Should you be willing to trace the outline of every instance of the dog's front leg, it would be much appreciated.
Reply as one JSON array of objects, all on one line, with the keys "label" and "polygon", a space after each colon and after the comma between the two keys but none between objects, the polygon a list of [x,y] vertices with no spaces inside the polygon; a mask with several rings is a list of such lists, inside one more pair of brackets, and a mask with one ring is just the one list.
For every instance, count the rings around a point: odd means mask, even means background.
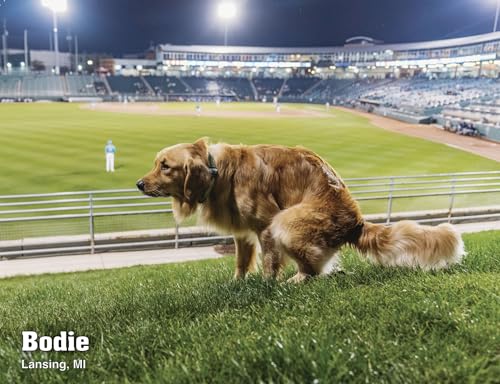
[{"label": "dog's front leg", "polygon": [[236,252],[236,270],[234,275],[235,279],[241,279],[245,277],[247,273],[255,271],[256,265],[256,248],[254,243],[250,242],[246,239],[239,238],[235,238]]},{"label": "dog's front leg", "polygon": [[259,238],[261,244],[262,252],[262,265],[264,276],[267,278],[276,279],[280,277],[282,270],[284,264],[282,255],[277,248],[275,240],[272,235],[271,231],[268,227],[267,229],[263,231]]}]

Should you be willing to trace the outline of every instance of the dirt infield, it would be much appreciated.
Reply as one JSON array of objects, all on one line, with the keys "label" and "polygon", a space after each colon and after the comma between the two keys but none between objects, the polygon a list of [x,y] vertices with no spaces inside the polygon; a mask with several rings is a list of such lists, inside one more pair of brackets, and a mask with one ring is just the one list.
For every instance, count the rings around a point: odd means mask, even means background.
[{"label": "dirt infield", "polygon": [[345,108],[338,108],[344,111],[356,114],[368,118],[372,124],[383,129],[403,134],[409,136],[416,137],[439,143],[443,143],[452,147],[476,154],[480,156],[500,162],[500,144],[490,141],[478,138],[463,136],[448,132],[433,125],[411,124],[372,114]]},{"label": "dirt infield", "polygon": [[224,105],[220,107],[202,105],[201,113],[197,113],[194,108],[190,109],[180,107],[179,109],[171,108],[165,108],[159,104],[139,103],[131,103],[127,104],[119,103],[98,103],[96,104],[84,104],[81,108],[106,112],[132,114],[152,115],[157,116],[191,116],[206,117],[229,118],[310,118],[331,118],[335,116],[330,113],[325,113],[310,109],[301,109],[285,106],[281,106],[280,112],[276,111],[272,104],[269,104],[269,111],[263,111],[261,107],[257,110],[239,110],[227,109]]}]

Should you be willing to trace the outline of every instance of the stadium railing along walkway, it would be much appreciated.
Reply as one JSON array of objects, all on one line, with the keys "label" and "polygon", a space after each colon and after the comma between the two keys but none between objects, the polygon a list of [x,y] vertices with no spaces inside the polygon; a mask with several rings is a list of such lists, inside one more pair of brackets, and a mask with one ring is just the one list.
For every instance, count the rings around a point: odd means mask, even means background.
[{"label": "stadium railing along walkway", "polygon": [[[34,275],[52,273],[75,272],[93,270],[101,270],[119,268],[143,265],[150,265],[185,262],[192,261],[221,258],[222,256],[216,252],[213,247],[196,247],[192,248],[172,249],[164,249],[145,251],[123,252],[117,252],[102,254],[93,254],[51,257],[38,258],[32,259],[20,259],[0,261],[0,278],[3,278],[24,275]],[[500,230],[500,221],[494,222],[459,224],[456,226],[461,233],[472,233],[490,230]]]},{"label": "stadium railing along walkway", "polygon": [[[114,251],[163,247],[178,247],[215,244],[219,242],[230,241],[230,237],[218,235],[204,231],[191,231],[192,222],[180,228],[175,224],[171,201],[160,199],[152,199],[133,189],[119,190],[85,191],[56,193],[0,196],[0,258],[25,257],[40,255]],[[500,220],[500,207],[497,202],[500,191],[500,171],[443,174],[378,177],[345,179],[354,197],[366,208],[365,213],[377,213],[380,219],[369,217],[371,221],[390,223],[404,219],[412,219],[427,224],[477,222]]]}]

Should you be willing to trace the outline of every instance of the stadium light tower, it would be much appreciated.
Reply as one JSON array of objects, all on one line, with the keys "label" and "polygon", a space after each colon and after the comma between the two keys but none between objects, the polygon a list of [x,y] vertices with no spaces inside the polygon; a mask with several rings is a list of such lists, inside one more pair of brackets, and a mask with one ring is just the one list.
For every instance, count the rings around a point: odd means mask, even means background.
[{"label": "stadium light tower", "polygon": [[493,32],[496,32],[497,30],[498,23],[500,10],[500,0],[497,0],[496,13],[494,25]]},{"label": "stadium light tower", "polygon": [[53,15],[53,27],[54,37],[55,59],[56,64],[55,66],[55,70],[56,76],[60,74],[59,50],[58,39],[58,25],[57,14],[65,12],[67,9],[67,0],[42,0],[42,5],[48,8],[52,11]]},{"label": "stadium light tower", "polygon": [[219,3],[217,11],[219,17],[224,23],[224,46],[227,46],[228,40],[228,32],[229,22],[235,18],[237,13],[236,5],[231,2],[223,2]]}]

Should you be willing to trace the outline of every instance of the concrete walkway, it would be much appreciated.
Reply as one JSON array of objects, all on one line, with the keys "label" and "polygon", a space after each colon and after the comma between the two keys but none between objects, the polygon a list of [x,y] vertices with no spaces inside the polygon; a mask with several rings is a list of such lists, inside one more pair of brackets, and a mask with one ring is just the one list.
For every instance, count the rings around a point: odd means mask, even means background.
[{"label": "concrete walkway", "polygon": [[198,247],[194,248],[164,249],[128,252],[117,252],[88,255],[55,256],[51,257],[6,260],[0,261],[0,278],[24,275],[33,275],[49,273],[74,272],[92,270],[98,270],[127,267],[141,265],[147,265],[162,264],[220,258],[222,256],[215,252],[213,247]]},{"label": "concrete walkway", "polygon": [[[220,258],[222,256],[215,252],[213,247],[190,247],[192,248],[148,250],[150,251],[117,252],[89,255],[58,256],[38,258],[6,260],[0,261],[0,278],[24,275],[33,275],[49,273],[74,272],[80,271],[110,269],[142,265],[147,265],[162,264]],[[493,222],[460,224],[456,226],[461,233],[472,233],[490,230],[500,230],[500,221]]]}]

